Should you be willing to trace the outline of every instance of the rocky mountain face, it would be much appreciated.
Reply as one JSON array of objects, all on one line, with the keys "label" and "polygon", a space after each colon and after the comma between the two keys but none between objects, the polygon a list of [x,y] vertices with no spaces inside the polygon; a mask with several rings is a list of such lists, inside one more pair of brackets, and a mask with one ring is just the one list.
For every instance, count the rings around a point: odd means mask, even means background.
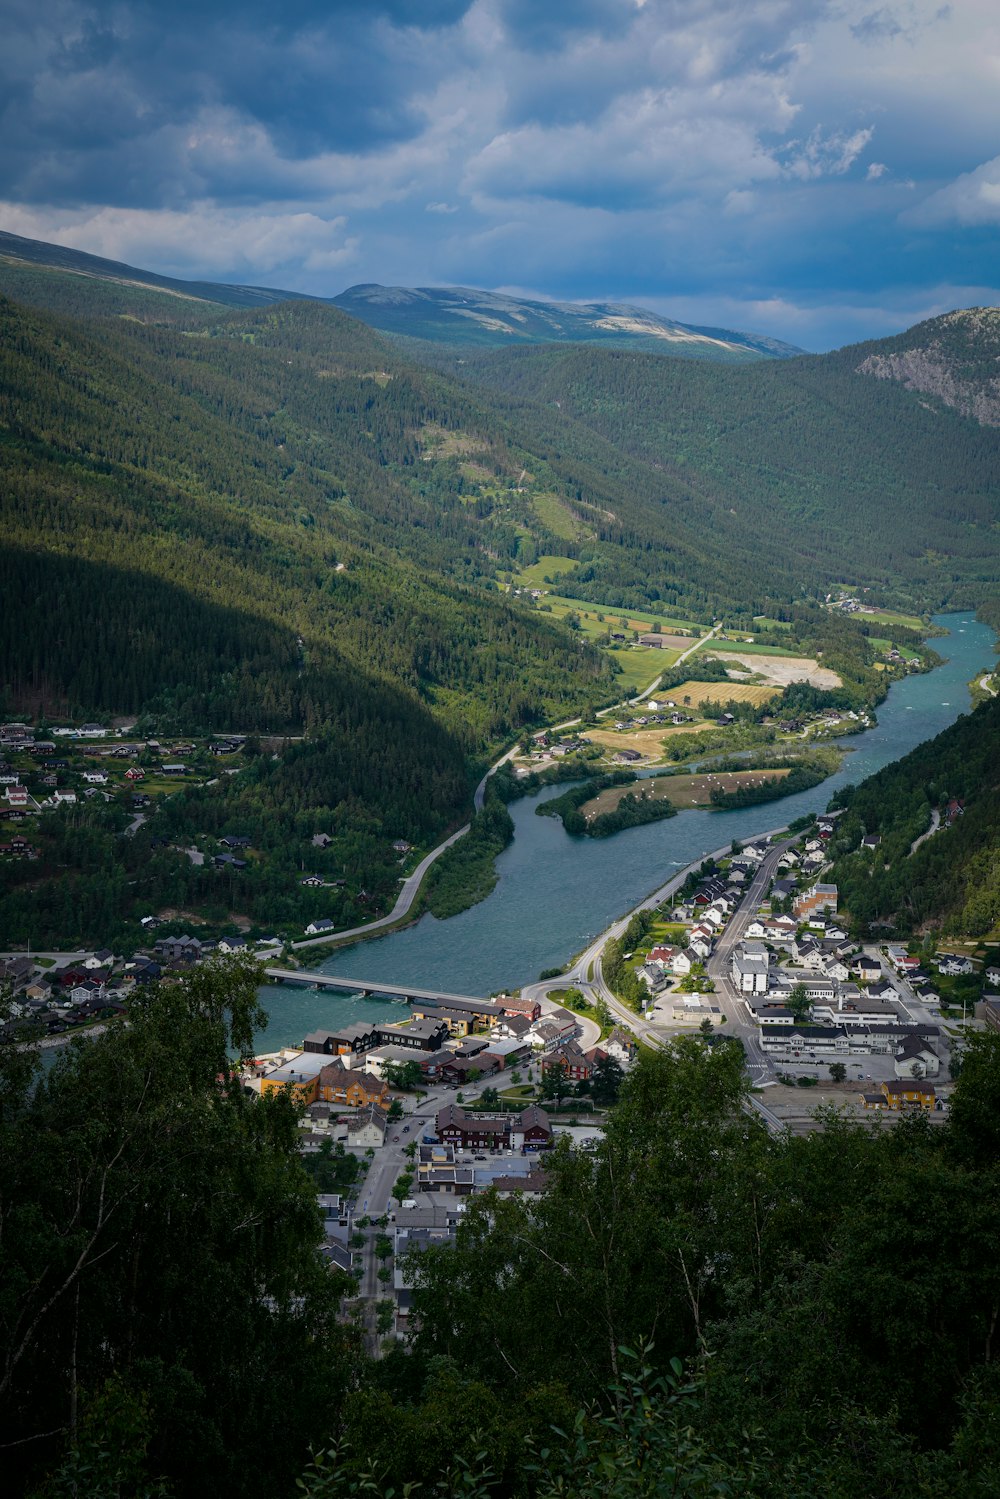
[{"label": "rocky mountain face", "polygon": [[871,353],[857,367],[857,373],[897,382],[909,390],[934,397],[944,405],[986,426],[1000,426],[1000,309],[980,308],[957,311],[917,326],[894,342],[902,346],[883,353]]}]

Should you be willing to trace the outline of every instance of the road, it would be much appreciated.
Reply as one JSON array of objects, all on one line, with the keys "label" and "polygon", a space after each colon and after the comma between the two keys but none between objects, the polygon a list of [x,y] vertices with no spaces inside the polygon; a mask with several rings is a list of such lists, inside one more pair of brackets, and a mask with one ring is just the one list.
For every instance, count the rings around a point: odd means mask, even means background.
[{"label": "road", "polygon": [[748,1072],[756,1083],[773,1079],[776,1075],[772,1062],[759,1047],[759,1029],[750,1019],[745,1005],[732,984],[730,974],[732,951],[742,939],[775,874],[779,858],[793,840],[785,840],[770,849],[758,868],[738,907],[722,930],[706,966],[706,971],[716,984],[716,996],[732,1031],[742,1041],[746,1055]]},{"label": "road", "polygon": [[365,925],[298,941],[290,945],[295,949],[305,949],[329,944],[333,941],[366,936],[393,924],[407,915],[415,899],[427,869],[450,847],[469,831],[470,824],[466,824],[424,857],[409,877],[404,881],[392,911],[386,916]]},{"label": "road", "polygon": [[926,831],[912,842],[909,852],[910,856],[915,852],[918,847],[935,833],[939,829],[941,820],[939,809],[933,808],[931,814],[931,824],[927,831]]},{"label": "road", "polygon": [[[617,999],[602,976],[602,953],[607,943],[623,934],[634,914],[639,911],[655,909],[671,897],[706,858],[719,858],[730,852],[730,845],[726,844],[685,867],[594,939],[558,978],[522,986],[522,994],[531,998],[544,999],[555,989],[577,987],[592,1005],[603,1000],[616,1021],[649,1046],[661,1046],[669,1033],[662,1027],[646,1021]],[[773,1074],[773,1068],[758,1048],[756,1027],[749,1024],[742,1002],[736,999],[728,980],[729,954],[752,915],[771,878],[781,852],[788,845],[784,843],[770,850],[747,891],[743,901],[723,932],[723,936],[734,934],[726,946],[724,966],[720,968],[717,951],[707,966],[709,974],[715,979],[721,1005],[733,1032],[746,1040],[750,1053],[748,1067],[754,1077]],[[758,839],[781,833],[785,829],[775,829],[755,835]]]}]

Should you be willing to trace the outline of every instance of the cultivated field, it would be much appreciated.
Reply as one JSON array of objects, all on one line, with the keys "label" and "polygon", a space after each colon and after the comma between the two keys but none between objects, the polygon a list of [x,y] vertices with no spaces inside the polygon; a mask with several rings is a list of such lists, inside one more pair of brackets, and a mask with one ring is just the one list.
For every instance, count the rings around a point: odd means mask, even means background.
[{"label": "cultivated field", "polygon": [[688,724],[677,726],[659,726],[627,732],[587,728],[586,737],[612,754],[623,749],[634,749],[651,761],[662,759],[663,740],[684,733],[696,733],[717,728],[717,724],[704,720],[697,720]]},{"label": "cultivated field", "polygon": [[746,683],[729,680],[718,682],[703,682],[688,680],[677,686],[664,691],[664,698],[684,707],[686,701],[695,706],[702,702],[724,703],[729,701],[746,702],[756,706],[764,705],[777,694],[778,689],[772,685]]},{"label": "cultivated field", "polygon": [[640,648],[653,650],[663,653],[676,652],[680,653],[692,647],[694,640],[688,637],[661,632],[660,638],[664,644],[660,646],[649,646]]},{"label": "cultivated field", "polygon": [[842,683],[838,675],[831,670],[820,666],[814,658],[808,658],[754,653],[750,650],[721,650],[713,646],[705,649],[707,654],[765,677],[771,683],[781,688],[795,682],[805,682],[822,689],[840,687]]},{"label": "cultivated field", "polygon": [[637,794],[640,786],[644,794],[655,800],[666,800],[679,809],[711,806],[711,792],[717,788],[729,793],[742,786],[757,785],[766,780],[785,778],[790,773],[788,768],[765,770],[659,776],[647,779],[635,785],[609,788],[581,807],[582,814],[588,819],[616,809],[624,794]]}]

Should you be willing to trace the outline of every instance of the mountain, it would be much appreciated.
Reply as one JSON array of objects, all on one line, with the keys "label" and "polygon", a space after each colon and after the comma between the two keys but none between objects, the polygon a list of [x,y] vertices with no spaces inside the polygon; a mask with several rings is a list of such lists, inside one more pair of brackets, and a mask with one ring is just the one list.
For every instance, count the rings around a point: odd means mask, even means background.
[{"label": "mountain", "polygon": [[[713,546],[716,558],[751,557],[759,582],[795,579],[801,591],[814,594],[820,577],[852,587],[862,582],[924,608],[951,604],[977,607],[1000,592],[996,530],[1000,515],[1000,431],[990,415],[996,407],[996,311],[939,318],[898,337],[789,360],[764,360],[744,367],[656,358],[637,352],[559,345],[466,354],[446,367],[467,383],[507,402],[526,440],[541,449],[583,450],[582,428],[593,435],[592,463],[606,473],[652,474],[671,505],[654,533],[666,540],[676,520]],[[604,587],[602,564],[595,561],[594,584]],[[632,484],[634,494],[654,487]]]},{"label": "mountain", "polygon": [[[333,915],[345,926],[395,899],[399,870],[393,840],[428,847],[468,815],[472,787],[486,757],[525,728],[614,695],[607,657],[545,616],[518,608],[494,587],[489,552],[516,552],[518,535],[507,519],[475,514],[420,456],[430,441],[475,419],[475,404],[394,358],[377,334],[332,308],[301,302],[250,310],[214,309],[214,321],[183,330],[118,317],[84,320],[26,309],[0,299],[0,587],[0,693],[6,715],[137,717],[163,735],[210,735],[230,731],[270,738],[270,748],[235,778],[212,773],[166,803],[148,838],[121,839],[120,808],[88,807],[85,830],[47,839],[31,879],[5,864],[0,892],[0,924],[13,942],[37,933],[88,941],[136,940],[130,921],[165,902],[199,911],[219,900],[194,864],[156,849],[161,838],[182,846],[229,831],[250,835],[261,855],[227,900],[263,927]],[[320,865],[331,887],[303,893],[298,875]],[[322,859],[310,841],[320,832],[332,839]],[[503,433],[493,429],[494,462],[503,463]]]},{"label": "mountain", "polygon": [[908,390],[932,397],[934,402],[988,426],[1000,426],[1000,376],[996,373],[1000,354],[1000,308],[975,308],[958,310],[920,324],[872,349],[856,367],[860,374],[901,384]]},{"label": "mountain", "polygon": [[385,288],[374,285],[355,286],[334,298],[312,298],[289,290],[172,278],[76,250],[0,231],[0,289],[8,295],[59,311],[89,313],[116,310],[157,315],[170,322],[180,315],[169,299],[234,307],[258,307],[291,300],[314,300],[334,305],[379,331],[448,345],[498,347],[512,342],[583,342],[635,348],[682,357],[736,361],[789,357],[801,351],[778,340],[717,329],[688,326],[656,315],[646,308],[612,304],[575,305],[530,301],[467,288]]},{"label": "mountain", "polygon": [[0,258],[11,264],[46,268],[117,285],[122,287],[145,288],[172,296],[236,307],[253,307],[291,300],[311,300],[299,293],[260,287],[185,280],[164,276],[77,250],[0,231]]},{"label": "mountain", "polygon": [[506,347],[523,344],[578,343],[637,349],[688,358],[743,362],[766,358],[789,358],[803,351],[778,340],[720,329],[687,325],[662,317],[643,307],[611,303],[575,304],[535,301],[466,287],[406,288],[368,284],[353,286],[332,300],[334,304],[362,321],[385,332],[458,347]]}]

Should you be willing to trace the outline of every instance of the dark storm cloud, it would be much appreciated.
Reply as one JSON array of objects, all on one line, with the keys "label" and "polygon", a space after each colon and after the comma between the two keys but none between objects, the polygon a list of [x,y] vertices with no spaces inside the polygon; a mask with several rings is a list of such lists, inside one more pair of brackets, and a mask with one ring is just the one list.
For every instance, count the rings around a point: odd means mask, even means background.
[{"label": "dark storm cloud", "polygon": [[994,0],[965,0],[951,11],[938,0],[449,0],[248,0],[239,6],[217,0],[5,0],[0,55],[0,227],[179,274],[260,280],[327,295],[354,280],[506,286],[565,299],[625,296],[704,322],[743,323],[808,344],[835,340],[838,325],[856,332],[966,294],[982,301],[999,258],[1000,184],[995,129],[1000,20]]}]

